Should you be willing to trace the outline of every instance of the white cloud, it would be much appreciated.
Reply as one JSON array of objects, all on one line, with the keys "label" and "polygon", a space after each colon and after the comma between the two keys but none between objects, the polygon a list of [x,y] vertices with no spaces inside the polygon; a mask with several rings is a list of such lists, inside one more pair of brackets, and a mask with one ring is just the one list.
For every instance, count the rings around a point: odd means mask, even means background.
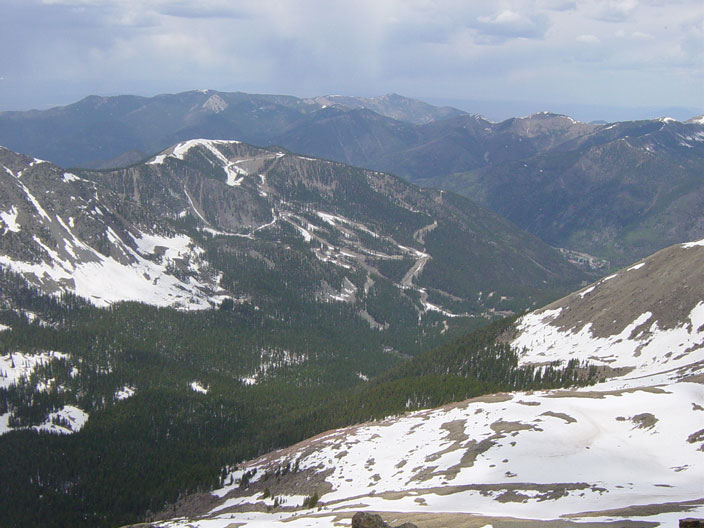
[{"label": "white cloud", "polygon": [[650,34],[638,31],[636,31],[632,33],[632,37],[636,39],[650,40],[654,40],[654,36]]},{"label": "white cloud", "polygon": [[596,44],[600,42],[600,40],[597,36],[593,35],[578,35],[580,36],[576,37],[576,41],[579,42],[590,44]]},{"label": "white cloud", "polygon": [[550,24],[548,16],[542,13],[537,12],[529,13],[522,13],[509,9],[505,9],[501,11],[488,16],[479,16],[473,26],[483,35],[495,39],[500,42],[512,38],[542,38],[545,34]]}]

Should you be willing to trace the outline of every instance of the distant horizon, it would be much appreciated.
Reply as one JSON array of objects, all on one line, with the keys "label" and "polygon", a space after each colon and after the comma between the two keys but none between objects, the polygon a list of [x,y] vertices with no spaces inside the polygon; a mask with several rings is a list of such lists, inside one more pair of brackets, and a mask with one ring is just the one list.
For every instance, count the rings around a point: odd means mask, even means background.
[{"label": "distant horizon", "polygon": [[291,94],[297,97],[330,94],[374,95],[392,92],[427,101],[452,101],[457,108],[495,120],[547,110],[566,114],[583,121],[670,117],[684,119],[704,113],[704,7],[701,0],[656,1],[648,0],[485,0],[442,2],[394,0],[308,0],[301,2],[290,0],[202,0],[196,4],[179,0],[4,0],[0,28],[0,110],[44,109],[73,102],[88,94],[137,94],[179,93],[195,87],[251,93]]},{"label": "distant horizon", "polygon": [[298,95],[294,93],[254,90],[203,88],[192,88],[187,90],[147,92],[141,93],[125,92],[87,93],[62,102],[46,103],[39,105],[27,104],[17,108],[0,108],[0,112],[16,112],[43,111],[69,106],[91,96],[106,97],[132,96],[150,98],[162,95],[174,95],[191,91],[200,91],[205,90],[223,93],[234,93],[238,92],[250,94],[290,96],[302,99],[330,96],[373,98],[391,94],[395,94],[436,106],[449,106],[468,113],[481,116],[491,121],[498,122],[508,119],[524,117],[542,112],[547,112],[565,115],[582,122],[606,122],[647,120],[665,117],[671,117],[682,122],[704,114],[704,107],[666,106],[661,107],[625,106],[613,106],[593,104],[567,103],[555,103],[521,100],[494,100],[484,99],[411,95],[394,90],[372,95],[344,93],[321,93],[313,95]]}]

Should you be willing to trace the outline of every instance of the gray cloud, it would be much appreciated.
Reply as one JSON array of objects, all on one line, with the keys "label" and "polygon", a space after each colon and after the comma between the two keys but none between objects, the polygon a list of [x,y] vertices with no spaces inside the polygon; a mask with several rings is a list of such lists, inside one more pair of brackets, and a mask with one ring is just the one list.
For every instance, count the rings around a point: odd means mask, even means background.
[{"label": "gray cloud", "polygon": [[542,13],[535,13],[527,14],[509,9],[505,9],[488,16],[481,16],[471,25],[480,32],[483,42],[503,42],[509,39],[518,38],[536,39],[544,36],[550,25],[548,16]]},{"label": "gray cloud", "polygon": [[[704,106],[695,84],[702,81],[701,54],[702,30],[700,0],[680,0],[676,5],[658,0],[501,0],[354,0],[202,0],[196,3],[176,0],[3,0],[0,35],[0,110],[71,102],[91,93],[137,93],[145,95],[199,88],[286,93],[305,96],[333,93],[372,95],[393,91],[413,96],[490,98],[536,98],[606,105],[627,103],[624,94],[636,92],[644,103],[655,105],[677,103]],[[670,96],[662,83],[669,82]]]},{"label": "gray cloud", "polygon": [[597,8],[593,14],[594,18],[602,21],[611,22],[625,22],[630,18],[637,6],[637,0],[603,0],[598,3]]},{"label": "gray cloud", "polygon": [[539,7],[549,10],[554,11],[572,11],[577,9],[577,2],[574,0],[543,0],[539,3]]}]

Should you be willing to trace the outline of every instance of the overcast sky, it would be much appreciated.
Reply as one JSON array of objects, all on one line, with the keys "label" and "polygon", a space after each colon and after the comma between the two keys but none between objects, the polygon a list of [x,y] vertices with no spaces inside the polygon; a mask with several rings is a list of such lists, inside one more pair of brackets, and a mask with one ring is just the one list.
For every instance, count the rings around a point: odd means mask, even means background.
[{"label": "overcast sky", "polygon": [[43,108],[74,102],[89,94],[107,95],[126,94],[153,95],[201,88],[305,96],[332,94],[372,96],[392,92],[436,102],[447,101],[479,113],[549,110],[605,114],[614,109],[654,112],[671,107],[704,110],[704,0],[535,0],[507,1],[461,0],[197,0],[1,0],[0,5],[0,110]]}]

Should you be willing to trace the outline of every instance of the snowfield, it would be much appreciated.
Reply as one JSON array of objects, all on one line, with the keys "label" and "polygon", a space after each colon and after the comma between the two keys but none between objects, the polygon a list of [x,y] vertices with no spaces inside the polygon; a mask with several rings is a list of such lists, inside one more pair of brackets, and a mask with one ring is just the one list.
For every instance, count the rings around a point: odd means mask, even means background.
[{"label": "snowfield", "polygon": [[[47,364],[52,361],[69,358],[68,354],[52,351],[33,354],[27,354],[19,352],[11,353],[0,357],[0,388],[5,388],[15,385],[23,380],[28,380],[36,368]],[[31,427],[35,430],[61,434],[69,434],[79,431],[85,424],[90,416],[82,410],[74,406],[67,405],[50,414],[42,424]],[[15,427],[11,427],[9,423],[12,413],[8,412],[0,415],[0,435],[19,429]],[[55,381],[52,379],[38,381],[36,390],[45,390]]]},{"label": "snowfield", "polygon": [[[661,522],[668,527],[673,519],[704,514],[702,495],[704,480],[704,385],[684,382],[665,387],[600,392],[598,387],[578,391],[502,394],[327,433],[297,446],[248,462],[233,478],[233,484],[213,493],[224,501],[201,518],[171,521],[160,526],[224,527],[233,522],[249,527],[270,526],[333,526],[334,520],[362,509],[379,512],[389,521],[397,512],[478,515],[490,518],[510,517],[518,519],[592,521],[591,512],[623,509],[636,505],[654,505],[650,514],[632,515],[605,513],[600,517]],[[289,464],[298,466],[298,472],[316,483],[304,488],[311,494],[316,487],[322,494],[320,511],[302,510],[266,515],[245,510],[262,501],[260,491],[239,492],[237,481],[244,471],[257,470],[251,482],[264,484],[263,476]],[[699,501],[685,513],[668,511],[667,504]],[[326,469],[324,481],[314,475]],[[275,482],[265,481],[275,494]]]},{"label": "snowfield", "polygon": [[[49,262],[33,263],[14,260],[0,254],[0,265],[27,276],[32,276],[40,282],[51,281],[68,289],[99,307],[104,307],[116,302],[134,300],[157,306],[169,306],[187,310],[210,309],[212,300],[222,300],[217,295],[213,295],[220,277],[215,277],[212,282],[206,283],[190,277],[184,281],[169,273],[168,268],[178,261],[186,263],[189,272],[198,273],[202,271],[198,258],[202,252],[187,236],[179,235],[171,238],[143,233],[135,239],[139,251],[135,251],[122,241],[113,233],[110,239],[122,252],[124,258],[119,259],[99,253],[77,238],[66,224],[62,223],[71,236],[65,238],[64,255],[43,245],[37,238],[35,242],[48,252],[51,258]],[[160,252],[160,262],[152,260],[157,248]]]}]

